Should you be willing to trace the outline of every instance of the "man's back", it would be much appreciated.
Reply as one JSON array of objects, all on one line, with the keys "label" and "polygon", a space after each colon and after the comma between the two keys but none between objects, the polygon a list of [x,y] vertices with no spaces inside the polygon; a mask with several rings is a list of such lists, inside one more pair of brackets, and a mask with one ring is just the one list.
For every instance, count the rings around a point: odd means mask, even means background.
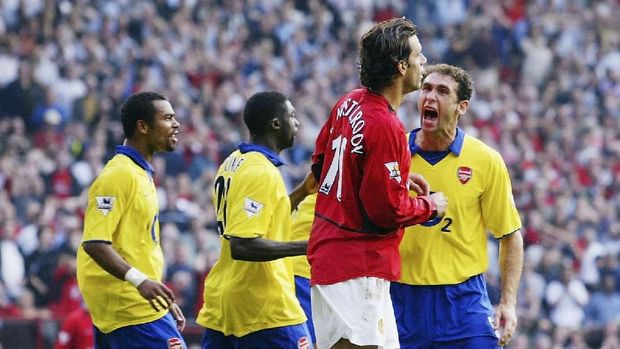
[{"label": "man's back", "polygon": [[209,274],[205,282],[205,291],[204,304],[197,318],[198,323],[208,328],[216,330],[225,334],[240,337],[259,330],[304,323],[305,316],[295,297],[291,259],[282,258],[266,262],[243,261],[232,259],[229,238],[262,238],[287,242],[290,238],[291,225],[290,216],[290,201],[280,174],[275,166],[261,153],[254,151],[243,153],[235,151],[223,162],[218,171],[215,182],[214,205],[217,211],[220,234],[223,234],[221,256]]}]

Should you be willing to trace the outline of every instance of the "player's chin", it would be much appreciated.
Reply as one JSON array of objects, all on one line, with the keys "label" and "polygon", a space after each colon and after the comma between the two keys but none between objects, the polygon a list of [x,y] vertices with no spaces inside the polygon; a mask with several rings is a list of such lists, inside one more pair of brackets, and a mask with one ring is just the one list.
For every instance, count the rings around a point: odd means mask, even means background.
[{"label": "player's chin", "polygon": [[174,151],[176,148],[177,142],[172,142],[172,141],[168,143],[166,147],[166,151],[171,152],[169,151]]}]

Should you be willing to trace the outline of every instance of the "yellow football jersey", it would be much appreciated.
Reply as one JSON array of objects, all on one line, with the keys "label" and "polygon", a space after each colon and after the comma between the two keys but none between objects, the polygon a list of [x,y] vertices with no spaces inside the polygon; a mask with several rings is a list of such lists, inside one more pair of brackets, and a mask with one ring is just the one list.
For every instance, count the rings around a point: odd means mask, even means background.
[{"label": "yellow football jersey", "polygon": [[[317,194],[313,194],[306,197],[298,206],[292,215],[292,233],[291,240],[295,241],[300,240],[308,240],[314,218],[314,210],[316,203]],[[310,266],[306,255],[300,256],[292,257],[294,275],[310,279]]]},{"label": "yellow football jersey", "polygon": [[450,153],[433,166],[416,153],[419,149],[414,145],[412,149],[412,171],[423,175],[428,181],[433,192],[444,192],[449,201],[445,216],[422,224],[407,227],[400,248],[402,266],[401,283],[414,285],[435,285],[456,284],[464,281],[470,277],[485,272],[488,266],[487,235],[489,231],[496,239],[521,229],[521,222],[513,199],[510,178],[504,162],[499,153],[475,138],[465,135],[459,130]]},{"label": "yellow football jersey", "polygon": [[[155,185],[147,171],[126,155],[117,154],[106,165],[89,190],[88,204],[85,215],[83,241],[102,241],[109,242],[118,254],[132,266],[140,270],[151,279],[161,280],[164,261],[159,239],[158,203]],[[78,284],[95,326],[105,334],[122,327],[150,322],[163,317],[167,312],[158,312],[153,309],[147,300],[140,295],[136,287],[128,282],[118,279],[101,268],[80,246],[77,257],[77,270]]]},{"label": "yellow football jersey", "polygon": [[279,241],[290,241],[291,227],[290,201],[282,178],[277,168],[261,152],[253,151],[243,153],[238,150],[230,155],[219,168],[214,186],[214,206],[217,211],[218,226],[222,239],[222,251],[219,259],[207,276],[204,283],[204,303],[198,315],[196,323],[228,335],[241,336],[264,329],[300,324],[307,320],[295,295],[295,288],[291,258],[283,258],[267,262],[251,262],[232,259],[228,237],[251,238],[258,237]]}]

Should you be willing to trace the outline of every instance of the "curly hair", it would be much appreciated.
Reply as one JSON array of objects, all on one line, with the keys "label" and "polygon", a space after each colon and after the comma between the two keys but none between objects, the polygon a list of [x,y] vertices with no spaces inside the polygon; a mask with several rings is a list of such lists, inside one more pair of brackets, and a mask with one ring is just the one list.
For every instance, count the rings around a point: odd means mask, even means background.
[{"label": "curly hair", "polygon": [[409,38],[417,34],[417,28],[410,20],[403,18],[393,18],[376,24],[367,32],[361,37],[359,54],[360,60],[360,79],[362,84],[372,90],[379,91],[393,83],[394,77],[398,72],[397,63],[402,60],[407,61],[412,49],[409,44]]},{"label": "curly hair", "polygon": [[159,100],[168,100],[166,97],[156,92],[139,92],[128,97],[123,103],[121,109],[121,119],[125,136],[127,138],[133,137],[136,131],[136,122],[139,120],[144,120],[148,125],[152,126],[154,123],[154,117],[156,110],[152,102]]},{"label": "curly hair", "polygon": [[243,119],[251,135],[264,136],[268,129],[269,122],[275,118],[280,118],[284,116],[286,112],[286,108],[285,104],[288,98],[283,94],[276,91],[257,92],[249,98],[246,103],[243,114]]},{"label": "curly hair", "polygon": [[425,67],[422,79],[422,83],[431,73],[436,73],[452,77],[457,84],[457,96],[459,101],[466,100],[470,100],[474,90],[473,82],[469,74],[462,68],[446,64],[433,64]]}]

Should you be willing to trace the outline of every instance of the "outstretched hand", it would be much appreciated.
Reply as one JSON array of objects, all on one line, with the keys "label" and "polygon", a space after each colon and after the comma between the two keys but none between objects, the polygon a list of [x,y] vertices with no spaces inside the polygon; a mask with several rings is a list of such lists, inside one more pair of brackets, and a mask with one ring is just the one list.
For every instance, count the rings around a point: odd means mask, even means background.
[{"label": "outstretched hand", "polygon": [[500,336],[499,345],[504,346],[508,344],[516,331],[517,323],[516,311],[515,307],[500,303],[496,310],[494,317],[494,326],[495,330],[499,332]]},{"label": "outstretched hand", "polygon": [[147,279],[138,286],[137,288],[139,292],[151,305],[156,311],[167,309],[174,303],[175,299],[174,293],[166,286],[159,282],[149,279]]},{"label": "outstretched hand", "polygon": [[415,173],[409,173],[409,189],[414,191],[418,195],[422,196],[429,195],[430,191],[430,185],[422,175]]},{"label": "outstretched hand", "polygon": [[315,194],[318,190],[318,183],[315,178],[312,172],[309,172],[304,180],[302,185],[307,192],[308,195]]}]

